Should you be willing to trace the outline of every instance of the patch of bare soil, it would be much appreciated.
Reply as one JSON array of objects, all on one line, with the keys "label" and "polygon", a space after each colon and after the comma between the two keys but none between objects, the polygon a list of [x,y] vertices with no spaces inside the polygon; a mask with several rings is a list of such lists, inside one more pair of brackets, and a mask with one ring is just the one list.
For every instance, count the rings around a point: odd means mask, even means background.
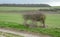
[{"label": "patch of bare soil", "polygon": [[1,29],[0,27],[0,32],[12,33],[13,34],[20,35],[26,37],[52,37],[48,35],[39,34],[33,33],[22,31],[18,31],[6,29]]}]

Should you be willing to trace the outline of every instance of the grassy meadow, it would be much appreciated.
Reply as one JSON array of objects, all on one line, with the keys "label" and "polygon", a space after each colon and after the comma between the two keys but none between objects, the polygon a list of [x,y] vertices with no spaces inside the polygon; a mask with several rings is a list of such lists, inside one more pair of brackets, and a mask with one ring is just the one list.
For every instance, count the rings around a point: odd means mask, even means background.
[{"label": "grassy meadow", "polygon": [[36,10],[40,8],[38,7],[0,7],[0,11],[21,11],[32,10]]},{"label": "grassy meadow", "polygon": [[9,13],[5,13],[1,12],[2,11],[7,11],[11,10],[12,11],[16,11],[14,10],[18,11],[31,10],[38,10],[39,8],[40,7],[35,8],[34,6],[33,8],[31,7],[32,8],[28,7],[30,8],[26,7],[28,8],[23,7],[19,8],[21,7],[0,7],[0,24],[0,28],[10,28],[18,30],[26,30],[32,32],[36,32],[44,34],[46,34],[50,35],[54,37],[60,37],[60,14],[46,14],[46,24],[47,28],[28,28],[23,25],[23,20],[24,22],[22,15],[23,14],[17,13],[11,13],[13,12]]},{"label": "grassy meadow", "polygon": [[49,7],[43,7],[45,8],[41,7],[0,7],[0,12],[3,11],[1,12],[8,11],[29,11],[33,10],[44,9],[49,9]]}]

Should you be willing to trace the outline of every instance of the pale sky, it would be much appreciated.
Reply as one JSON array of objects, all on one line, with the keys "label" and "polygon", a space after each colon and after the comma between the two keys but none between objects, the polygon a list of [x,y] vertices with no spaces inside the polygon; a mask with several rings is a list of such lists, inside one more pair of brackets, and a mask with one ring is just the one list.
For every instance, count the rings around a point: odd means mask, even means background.
[{"label": "pale sky", "polygon": [[52,6],[60,6],[60,0],[0,0],[0,4],[6,4],[4,3],[8,4],[6,3],[10,4],[8,3],[13,4],[48,4]]}]

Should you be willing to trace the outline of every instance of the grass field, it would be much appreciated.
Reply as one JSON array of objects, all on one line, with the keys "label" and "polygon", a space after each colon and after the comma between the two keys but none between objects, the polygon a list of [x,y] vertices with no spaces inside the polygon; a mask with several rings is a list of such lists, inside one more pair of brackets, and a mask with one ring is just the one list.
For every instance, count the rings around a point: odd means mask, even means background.
[{"label": "grass field", "polygon": [[29,7],[30,8],[26,7],[0,7],[0,11],[20,11],[31,10],[36,10],[40,8],[38,7],[33,7],[35,8]]},{"label": "grass field", "polygon": [[[23,24],[23,20],[24,22],[22,15],[17,13],[0,13],[0,21],[13,22],[20,23],[18,24]],[[52,26],[57,27],[59,28],[60,26],[60,14],[47,14],[46,17],[47,15],[46,20],[46,24],[50,27],[54,27]]]},{"label": "grass field", "polygon": [[[26,30],[32,32],[36,32],[44,34],[48,34],[54,37],[60,37],[60,14],[46,14],[46,24],[47,28],[28,28],[24,26],[23,25],[23,20],[24,22],[22,15],[23,14],[17,13],[0,13],[0,27],[3,28],[10,28],[20,30]],[[34,10],[36,8],[29,8],[27,7],[26,9],[24,8],[20,9],[19,7],[16,9],[16,7],[13,7],[14,8],[11,7],[8,8],[8,6],[6,10],[6,7],[0,7],[0,11],[8,11],[12,9],[11,8],[13,9],[11,10],[18,10],[19,11],[20,10]],[[39,9],[38,7],[37,9]],[[4,9],[3,10],[3,8],[4,8]]]},{"label": "grass field", "polygon": [[0,11],[26,11],[27,10],[28,11],[33,10],[44,9],[49,9],[49,7],[43,7],[45,8],[41,7],[0,7]]},{"label": "grass field", "polygon": [[11,13],[0,13],[0,27],[5,28],[13,28],[14,30],[14,28],[18,30],[26,30],[36,32],[38,32],[51,35],[55,37],[59,37],[60,35],[60,14],[47,14],[46,17],[47,15],[46,20],[46,26],[47,24],[48,28],[32,28],[34,29],[27,28],[22,25],[24,20],[23,21],[22,15],[14,13],[13,14]]},{"label": "grass field", "polygon": [[56,27],[60,28],[60,14],[47,14],[49,15],[45,15],[47,16],[46,20],[46,24],[50,25],[48,26],[51,27],[55,27],[56,29]]}]

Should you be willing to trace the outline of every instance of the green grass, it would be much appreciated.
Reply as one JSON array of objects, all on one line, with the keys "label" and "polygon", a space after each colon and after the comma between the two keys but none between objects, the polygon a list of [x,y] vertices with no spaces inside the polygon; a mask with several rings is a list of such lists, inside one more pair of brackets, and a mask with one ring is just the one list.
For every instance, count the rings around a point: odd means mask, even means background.
[{"label": "green grass", "polygon": [[0,14],[0,27],[3,28],[10,28],[18,30],[26,30],[32,32],[36,32],[44,34],[48,34],[54,37],[60,37],[60,14],[47,14],[46,17],[47,15],[46,20],[46,24],[47,28],[28,28],[23,25],[23,20],[24,22],[22,15],[23,14],[17,13],[2,13],[5,12],[10,11],[14,12],[12,11],[25,11],[29,10],[27,11],[32,10],[45,9],[41,7],[0,7],[0,13],[2,10],[3,12],[1,13]]},{"label": "green grass", "polygon": [[53,6],[53,8],[60,8],[60,6]]},{"label": "green grass", "polygon": [[10,22],[9,21],[14,22],[21,23],[19,24],[23,23],[23,18],[21,14],[19,13],[0,13],[0,21],[6,21]]},{"label": "green grass", "polygon": [[46,20],[46,26],[47,24],[48,28],[28,28],[23,25],[22,26],[24,19],[23,21],[22,15],[21,15],[17,13],[0,13],[0,27],[3,28],[10,28],[20,30],[26,30],[32,32],[36,32],[46,34],[48,34],[54,37],[60,37],[60,14],[47,14],[46,17],[47,15]]},{"label": "green grass", "polygon": [[[23,19],[22,14],[18,13],[0,13],[0,21],[4,21],[11,22],[15,22],[21,24],[22,24],[24,20]],[[47,14],[46,17],[46,26],[47,24],[50,28],[54,26],[54,27],[58,27],[59,29],[60,25],[60,14]]]},{"label": "green grass", "polygon": [[23,11],[28,10],[26,11],[31,10],[36,10],[40,8],[38,7],[0,7],[0,11]]},{"label": "green grass", "polygon": [[36,32],[44,34],[46,34],[50,35],[54,37],[60,37],[60,28],[28,28],[20,24],[12,22],[7,22],[1,21],[0,23],[0,27],[3,28],[9,28],[19,30],[26,30],[30,32]]},{"label": "green grass", "polygon": [[33,10],[44,9],[49,9],[49,7],[43,7],[45,8],[41,7],[0,7],[0,11],[29,11]]},{"label": "green grass", "polygon": [[45,15],[47,16],[46,19],[46,24],[50,27],[56,28],[56,27],[60,28],[60,14],[47,14],[49,15]]},{"label": "green grass", "polygon": [[24,37],[22,36],[13,34],[4,32],[0,32],[0,37],[2,36],[7,37]]}]

